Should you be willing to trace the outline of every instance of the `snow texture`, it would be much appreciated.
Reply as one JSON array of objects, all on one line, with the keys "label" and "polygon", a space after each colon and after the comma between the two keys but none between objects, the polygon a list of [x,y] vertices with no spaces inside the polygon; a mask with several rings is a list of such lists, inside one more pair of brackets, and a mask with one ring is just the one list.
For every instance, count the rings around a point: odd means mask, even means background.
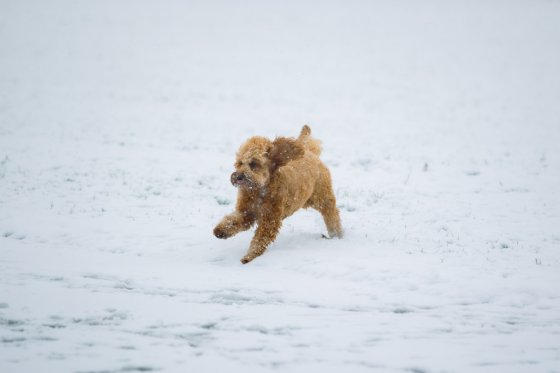
[{"label": "snow texture", "polygon": [[[343,372],[560,372],[560,1],[543,1],[217,1],[1,0],[0,11],[0,372],[10,372]],[[323,160],[330,168],[346,234],[344,239],[323,240],[326,231],[319,213],[303,210],[286,220],[277,240],[262,257],[243,267],[239,261],[247,249],[252,231],[225,241],[212,237],[213,225],[233,209],[236,190],[228,183],[237,148],[248,136],[296,136],[305,122],[324,145]]]}]

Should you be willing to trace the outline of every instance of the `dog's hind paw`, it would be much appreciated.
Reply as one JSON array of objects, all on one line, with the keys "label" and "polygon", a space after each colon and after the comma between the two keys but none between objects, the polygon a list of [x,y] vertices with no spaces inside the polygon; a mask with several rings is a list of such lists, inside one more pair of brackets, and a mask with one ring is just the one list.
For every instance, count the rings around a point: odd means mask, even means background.
[{"label": "dog's hind paw", "polygon": [[341,232],[329,232],[329,235],[321,234],[322,238],[327,239],[339,238],[339,239],[343,237],[343,233]]}]

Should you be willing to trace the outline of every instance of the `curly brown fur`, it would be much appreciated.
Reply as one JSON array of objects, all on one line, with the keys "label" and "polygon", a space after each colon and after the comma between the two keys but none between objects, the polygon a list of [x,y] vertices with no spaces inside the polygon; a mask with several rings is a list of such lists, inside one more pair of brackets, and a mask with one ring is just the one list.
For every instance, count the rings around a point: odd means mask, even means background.
[{"label": "curly brown fur", "polygon": [[247,253],[240,261],[245,264],[263,254],[266,249],[275,239],[281,227],[283,220],[301,208],[314,208],[322,214],[330,237],[342,237],[343,232],[332,186],[330,172],[319,158],[321,151],[320,141],[310,137],[311,129],[306,124],[297,139],[281,137],[271,141],[263,137],[252,137],[241,146],[237,154],[234,171],[230,179],[233,185],[239,188],[235,212],[224,217],[214,229],[215,237],[226,239],[257,224],[257,228]]}]

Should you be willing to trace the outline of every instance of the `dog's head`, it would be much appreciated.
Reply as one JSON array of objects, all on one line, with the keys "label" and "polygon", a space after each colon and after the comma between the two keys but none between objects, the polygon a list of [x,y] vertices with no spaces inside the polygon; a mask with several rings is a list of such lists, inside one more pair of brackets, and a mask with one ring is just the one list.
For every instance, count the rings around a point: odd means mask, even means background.
[{"label": "dog's head", "polygon": [[231,176],[231,182],[234,186],[248,189],[261,188],[268,184],[271,176],[277,169],[291,161],[296,160],[302,157],[304,153],[303,145],[298,141],[294,139],[282,137],[277,138],[273,142],[263,137],[252,137],[241,146],[237,154],[235,165],[235,170]]}]

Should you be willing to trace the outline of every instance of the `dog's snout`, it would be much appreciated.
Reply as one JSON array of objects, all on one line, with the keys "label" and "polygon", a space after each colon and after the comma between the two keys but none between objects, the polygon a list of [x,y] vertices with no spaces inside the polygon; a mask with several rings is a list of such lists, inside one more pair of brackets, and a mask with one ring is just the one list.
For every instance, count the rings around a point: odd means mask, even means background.
[{"label": "dog's snout", "polygon": [[231,175],[230,179],[232,184],[235,185],[244,180],[245,180],[245,176],[243,173],[233,172]]}]

